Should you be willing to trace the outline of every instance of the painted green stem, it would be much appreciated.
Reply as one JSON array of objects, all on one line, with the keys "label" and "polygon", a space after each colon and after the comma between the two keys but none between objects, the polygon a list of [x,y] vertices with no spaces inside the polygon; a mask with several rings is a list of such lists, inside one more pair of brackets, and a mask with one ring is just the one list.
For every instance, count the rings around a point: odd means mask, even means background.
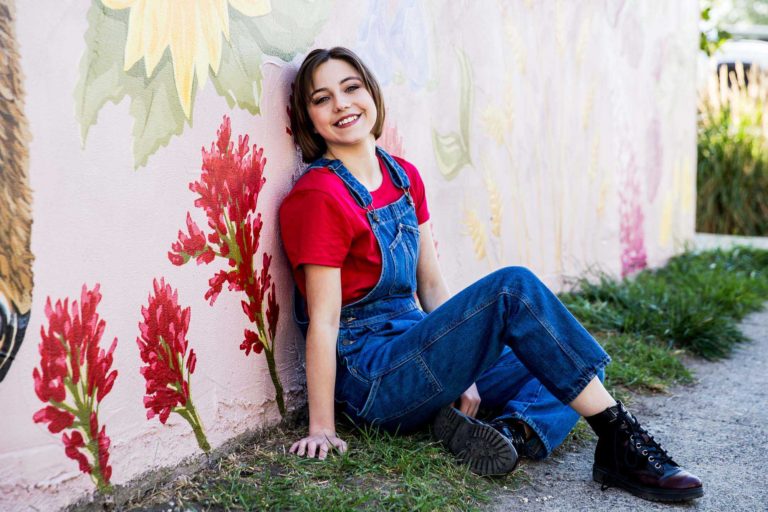
[{"label": "painted green stem", "polygon": [[286,409],[283,394],[283,388],[278,375],[276,365],[274,354],[272,350],[266,349],[264,351],[266,357],[271,378],[275,387],[276,395],[276,399],[279,411],[282,417],[285,418],[286,414]]},{"label": "painted green stem", "polygon": [[195,434],[199,447],[206,453],[210,452],[211,448],[204,431],[202,423],[190,398],[187,403],[186,407],[188,412],[188,420]]}]

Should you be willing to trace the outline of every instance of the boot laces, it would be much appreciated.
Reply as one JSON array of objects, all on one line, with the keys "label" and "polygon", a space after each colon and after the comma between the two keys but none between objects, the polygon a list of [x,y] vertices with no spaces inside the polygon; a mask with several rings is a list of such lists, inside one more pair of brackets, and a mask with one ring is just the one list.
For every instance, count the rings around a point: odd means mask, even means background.
[{"label": "boot laces", "polygon": [[623,422],[629,435],[629,441],[634,451],[648,460],[658,470],[662,470],[664,465],[668,463],[676,465],[672,458],[651,433],[641,426],[631,413],[627,413],[627,418]]}]

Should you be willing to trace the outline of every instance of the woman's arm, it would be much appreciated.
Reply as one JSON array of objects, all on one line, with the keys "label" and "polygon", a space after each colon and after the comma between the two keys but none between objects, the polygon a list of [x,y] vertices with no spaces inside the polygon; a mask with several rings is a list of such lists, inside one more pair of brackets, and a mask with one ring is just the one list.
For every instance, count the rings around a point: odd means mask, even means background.
[{"label": "woman's arm", "polygon": [[[417,265],[417,295],[424,311],[431,312],[450,298],[450,293],[441,271],[430,228],[429,223],[425,222],[419,226],[420,239],[419,250],[419,259]],[[459,398],[459,409],[465,414],[472,417],[476,416],[481,400],[476,384],[473,383]]]},{"label": "woman's arm", "polygon": [[290,452],[301,456],[325,458],[329,449],[334,446],[341,452],[346,451],[347,444],[335,435],[334,396],[336,372],[336,346],[341,306],[341,281],[339,268],[316,265],[305,265],[306,291],[310,322],[306,342],[306,368],[310,422],[309,423],[309,435],[292,445]]},{"label": "woman's arm", "polygon": [[417,264],[417,294],[423,310],[429,313],[438,307],[444,302],[450,298],[450,293],[441,271],[429,223],[428,221],[419,226],[420,241],[419,248],[419,258]]}]

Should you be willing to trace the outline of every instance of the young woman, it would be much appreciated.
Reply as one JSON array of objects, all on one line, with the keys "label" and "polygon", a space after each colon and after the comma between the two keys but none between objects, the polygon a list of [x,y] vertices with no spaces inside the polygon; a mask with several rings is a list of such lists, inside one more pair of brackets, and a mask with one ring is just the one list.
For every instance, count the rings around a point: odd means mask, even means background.
[{"label": "young woman", "polygon": [[[648,500],[679,501],[703,496],[701,480],[679,467],[634,417],[602,386],[603,369],[611,358],[531,271],[518,267],[502,268],[452,297],[440,270],[431,235],[423,182],[413,165],[378,148],[375,143],[381,133],[385,115],[381,90],[371,72],[350,49],[338,48],[313,50],[304,60],[294,84],[291,106],[291,127],[309,167],[280,206],[280,219],[283,241],[298,289],[297,314],[306,316],[306,368],[310,419],[308,435],[291,446],[291,453],[324,459],[332,448],[344,453],[348,446],[335,431],[335,400],[355,422],[377,425],[389,431],[407,432],[430,422],[437,438],[473,471],[487,476],[513,471],[520,456],[544,458],[563,441],[581,414],[598,435],[593,476],[599,483],[618,486]],[[491,423],[475,419],[480,405],[495,412]]]}]

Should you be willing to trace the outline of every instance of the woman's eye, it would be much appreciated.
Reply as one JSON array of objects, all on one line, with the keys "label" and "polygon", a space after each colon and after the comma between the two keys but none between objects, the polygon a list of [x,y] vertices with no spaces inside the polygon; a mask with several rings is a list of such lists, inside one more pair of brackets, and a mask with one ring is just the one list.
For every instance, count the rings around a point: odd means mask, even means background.
[{"label": "woman's eye", "polygon": [[353,92],[358,89],[359,89],[360,86],[358,85],[350,85],[346,90],[347,93],[349,93]]},{"label": "woman's eye", "polygon": [[329,97],[325,96],[323,97],[321,97],[313,99],[312,102],[315,105],[319,105],[327,101]]}]

